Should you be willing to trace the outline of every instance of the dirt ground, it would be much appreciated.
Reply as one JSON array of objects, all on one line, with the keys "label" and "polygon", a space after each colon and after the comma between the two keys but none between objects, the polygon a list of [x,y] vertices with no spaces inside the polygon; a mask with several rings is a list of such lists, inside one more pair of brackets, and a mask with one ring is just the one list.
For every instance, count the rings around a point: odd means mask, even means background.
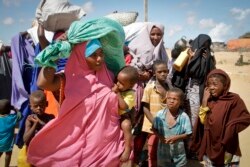
[{"label": "dirt ground", "polygon": [[[230,91],[234,92],[239,94],[245,102],[246,105],[249,111],[250,107],[250,52],[241,52],[243,53],[235,52],[215,52],[215,56],[217,61],[217,68],[219,68],[224,70],[230,75],[231,79],[231,87]],[[248,167],[250,163],[250,127],[249,127],[240,133],[240,145],[242,153],[242,156],[240,166],[243,167]],[[15,145],[11,162],[11,166],[17,166],[17,161],[18,149]],[[196,167],[203,166],[201,162],[195,161],[190,161],[188,165],[188,167]],[[239,58],[242,53],[243,56],[244,54],[243,59],[245,65],[239,66],[235,66],[235,64]],[[0,166],[4,166],[4,154],[1,158],[0,162]]]}]

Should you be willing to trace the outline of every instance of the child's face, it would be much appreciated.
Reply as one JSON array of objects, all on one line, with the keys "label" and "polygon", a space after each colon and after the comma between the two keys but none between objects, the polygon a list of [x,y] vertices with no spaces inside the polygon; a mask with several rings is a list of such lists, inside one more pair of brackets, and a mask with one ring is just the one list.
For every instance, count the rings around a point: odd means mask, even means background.
[{"label": "child's face", "polygon": [[181,102],[179,94],[176,92],[168,92],[167,95],[167,105],[169,109],[169,110],[174,111],[178,111],[179,108],[181,104]]},{"label": "child's face", "polygon": [[33,113],[38,115],[42,115],[45,111],[45,110],[48,105],[47,101],[45,99],[37,98],[33,97],[35,98],[31,98],[30,101],[30,108]]},{"label": "child's face", "polygon": [[121,91],[125,91],[132,88],[133,86],[130,81],[130,79],[129,75],[121,72],[118,74],[117,81],[117,85],[119,90]]},{"label": "child's face", "polygon": [[150,33],[150,39],[153,45],[156,46],[158,45],[162,38],[163,34],[159,28],[157,27],[153,27]]},{"label": "child's face", "polygon": [[160,65],[156,66],[155,71],[155,75],[157,80],[160,81],[165,81],[167,77],[168,73],[168,70],[167,65],[163,64],[158,64]]},{"label": "child's face", "polygon": [[225,86],[224,85],[219,78],[215,77],[210,77],[212,78],[208,78],[208,86],[211,96],[216,98],[222,95],[225,89]]},{"label": "child's face", "polygon": [[95,71],[99,71],[102,67],[104,60],[104,54],[101,48],[97,49],[91,56],[87,57],[86,56],[86,61],[89,68]]}]

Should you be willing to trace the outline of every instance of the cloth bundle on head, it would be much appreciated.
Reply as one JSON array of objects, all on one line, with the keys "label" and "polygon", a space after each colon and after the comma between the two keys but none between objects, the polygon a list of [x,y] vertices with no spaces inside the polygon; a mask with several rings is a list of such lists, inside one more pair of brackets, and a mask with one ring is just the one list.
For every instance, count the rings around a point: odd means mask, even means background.
[{"label": "cloth bundle on head", "polygon": [[106,17],[114,20],[120,23],[121,25],[126,26],[130,24],[135,22],[138,15],[138,12],[116,12],[118,11],[114,12],[105,16]]},{"label": "cloth bundle on head", "polygon": [[84,16],[86,15],[85,11],[79,6],[74,5],[70,4],[68,0],[41,0],[36,10],[36,18],[43,26],[46,30],[55,32],[59,30],[67,30],[72,22],[78,20],[79,20]]},{"label": "cloth bundle on head", "polygon": [[92,20],[83,22],[84,21],[76,21],[72,23],[68,31],[67,35],[68,41],[58,41],[51,44],[47,47],[36,57],[35,61],[38,65],[43,66],[47,66],[51,67],[56,68],[56,64],[55,61],[60,58],[68,58],[72,49],[73,45],[94,39],[99,39],[105,56],[105,61],[109,69],[116,74],[125,64],[123,52],[123,48],[125,36],[122,26],[117,22],[111,19],[107,18],[101,18]]}]

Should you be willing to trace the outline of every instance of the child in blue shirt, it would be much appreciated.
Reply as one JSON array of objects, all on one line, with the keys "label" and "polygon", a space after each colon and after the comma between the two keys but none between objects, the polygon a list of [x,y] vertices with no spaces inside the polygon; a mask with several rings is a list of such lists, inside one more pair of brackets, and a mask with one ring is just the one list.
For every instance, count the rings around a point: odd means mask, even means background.
[{"label": "child in blue shirt", "polygon": [[[10,164],[12,153],[14,142],[14,132],[17,121],[19,121],[21,118],[21,113],[16,110],[12,105],[11,107],[10,101],[6,99],[2,99],[1,101],[0,99],[0,158],[5,151],[6,156],[5,159],[5,166],[9,166]],[[10,111],[14,111],[13,113]]]},{"label": "child in blue shirt", "polygon": [[180,106],[182,105],[184,98],[184,94],[182,90],[178,88],[171,88],[167,93],[167,107],[159,111],[156,116],[153,123],[153,130],[159,138],[160,140],[158,144],[157,155],[157,163],[158,167],[184,167],[187,162],[184,144],[183,140],[187,138],[192,133],[192,129],[190,120],[188,116]]}]

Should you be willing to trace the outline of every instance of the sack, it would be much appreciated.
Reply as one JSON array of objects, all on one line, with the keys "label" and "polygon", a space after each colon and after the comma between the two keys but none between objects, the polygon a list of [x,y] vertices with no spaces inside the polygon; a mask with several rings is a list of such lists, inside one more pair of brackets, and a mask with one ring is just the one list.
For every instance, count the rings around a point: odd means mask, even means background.
[{"label": "sack", "polygon": [[36,16],[37,20],[41,23],[46,30],[55,32],[59,30],[67,30],[73,21],[79,20],[82,16],[86,15],[82,8],[78,6],[72,5],[67,1],[69,0],[41,0],[41,1],[36,10]]},{"label": "sack", "polygon": [[27,161],[27,147],[25,144],[19,151],[17,159],[17,163],[18,167],[31,167],[31,163],[30,165]]},{"label": "sack", "polygon": [[118,22],[123,26],[126,26],[130,24],[135,22],[138,15],[138,13],[136,12],[116,12],[112,13],[108,15],[104,16],[106,17],[114,20]]}]

